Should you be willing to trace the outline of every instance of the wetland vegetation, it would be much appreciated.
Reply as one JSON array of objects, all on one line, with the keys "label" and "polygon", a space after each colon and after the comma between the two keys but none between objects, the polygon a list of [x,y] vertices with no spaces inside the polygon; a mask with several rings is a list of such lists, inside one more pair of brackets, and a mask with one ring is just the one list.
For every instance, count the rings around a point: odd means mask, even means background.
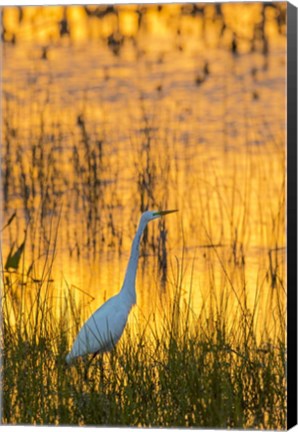
[{"label": "wetland vegetation", "polygon": [[[2,224],[2,422],[8,424],[171,426],[175,427],[286,429],[286,280],[285,257],[285,76],[286,50],[285,3],[252,4],[192,5],[33,7],[3,8],[2,158],[1,162],[3,215]],[[144,234],[137,278],[137,306],[132,310],[127,329],[114,351],[86,367],[83,359],[66,368],[64,359],[81,324],[104,301],[120,289],[136,225],[143,210],[179,208],[177,215],[154,222]]]}]

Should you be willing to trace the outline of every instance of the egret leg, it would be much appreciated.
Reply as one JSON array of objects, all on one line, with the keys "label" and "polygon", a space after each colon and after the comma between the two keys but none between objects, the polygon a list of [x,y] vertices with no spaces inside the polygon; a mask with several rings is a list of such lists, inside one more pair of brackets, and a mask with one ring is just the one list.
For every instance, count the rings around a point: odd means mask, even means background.
[{"label": "egret leg", "polygon": [[104,372],[104,367],[103,356],[100,356],[99,362],[100,372],[100,386],[103,391],[104,388],[104,379],[105,381]]},{"label": "egret leg", "polygon": [[87,363],[85,367],[85,371],[84,376],[85,381],[89,380],[88,379],[88,372],[91,364],[94,359],[98,354],[98,352],[97,352],[93,353],[93,354],[91,358]]}]

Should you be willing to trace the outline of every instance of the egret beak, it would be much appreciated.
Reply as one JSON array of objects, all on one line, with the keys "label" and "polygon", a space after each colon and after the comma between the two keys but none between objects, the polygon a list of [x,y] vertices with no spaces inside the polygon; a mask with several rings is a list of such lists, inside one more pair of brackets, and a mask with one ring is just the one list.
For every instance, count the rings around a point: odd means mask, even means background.
[{"label": "egret beak", "polygon": [[179,211],[176,209],[174,210],[169,210],[159,211],[155,213],[154,212],[154,216],[163,216],[167,214],[173,213]]}]

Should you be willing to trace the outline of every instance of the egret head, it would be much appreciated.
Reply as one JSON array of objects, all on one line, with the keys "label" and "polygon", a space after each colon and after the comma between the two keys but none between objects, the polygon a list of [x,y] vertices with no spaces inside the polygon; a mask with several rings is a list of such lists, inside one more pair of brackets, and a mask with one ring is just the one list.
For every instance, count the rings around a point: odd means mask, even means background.
[{"label": "egret head", "polygon": [[175,209],[176,210],[165,210],[161,211],[157,210],[153,211],[147,211],[142,214],[142,219],[146,222],[153,220],[165,215],[179,211]]}]

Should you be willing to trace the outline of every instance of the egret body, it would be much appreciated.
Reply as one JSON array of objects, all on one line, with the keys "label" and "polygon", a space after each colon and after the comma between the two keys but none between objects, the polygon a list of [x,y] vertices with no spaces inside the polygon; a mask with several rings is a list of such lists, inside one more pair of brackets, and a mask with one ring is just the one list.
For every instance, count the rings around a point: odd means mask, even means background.
[{"label": "egret body", "polygon": [[145,228],[150,221],[170,213],[176,212],[178,210],[167,210],[163,211],[147,211],[142,214],[136,234],[132,244],[130,256],[123,284],[119,293],[112,297],[96,310],[84,324],[80,330],[74,342],[71,350],[66,357],[66,361],[69,365],[75,358],[89,354],[105,353],[113,349],[113,348],[119,340],[125,328],[130,310],[136,302],[136,292],[135,285],[139,254],[139,247],[142,235]]}]

